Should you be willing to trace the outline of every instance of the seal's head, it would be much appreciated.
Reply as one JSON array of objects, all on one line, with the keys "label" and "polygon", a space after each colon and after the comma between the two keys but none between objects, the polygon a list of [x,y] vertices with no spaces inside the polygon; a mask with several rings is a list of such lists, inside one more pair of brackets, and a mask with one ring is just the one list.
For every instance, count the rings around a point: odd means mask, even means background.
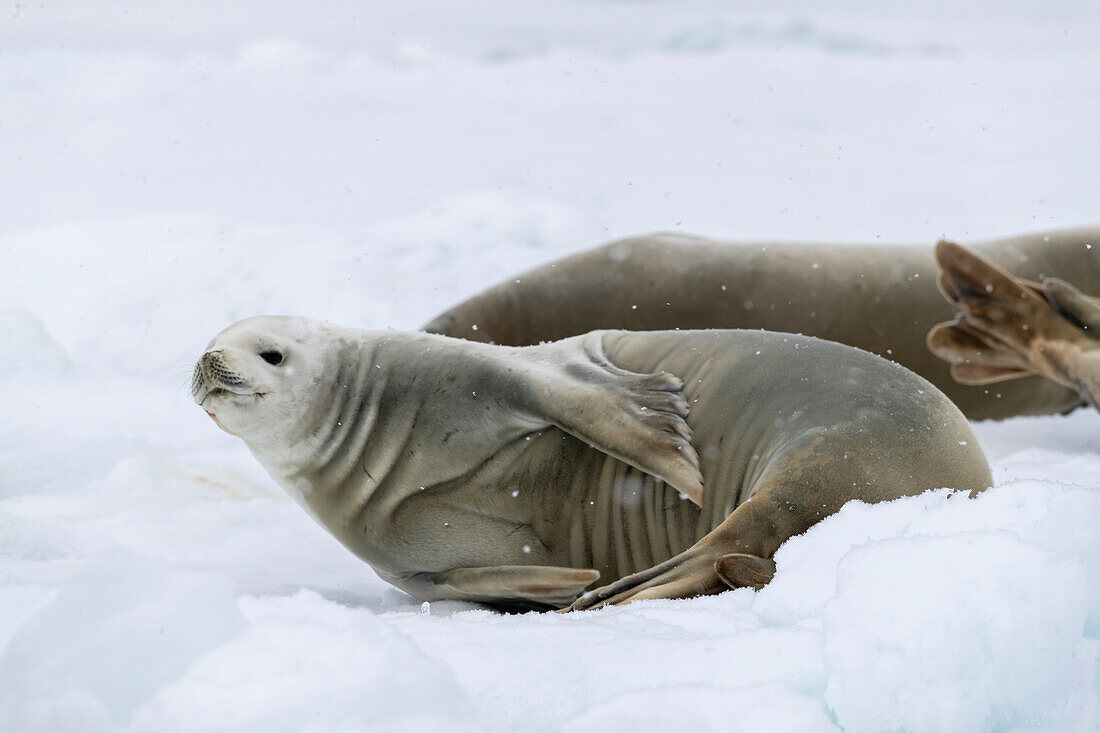
[{"label": "seal's head", "polygon": [[243,320],[225,329],[212,340],[195,366],[192,383],[192,397],[224,430],[243,439],[254,448],[288,446],[304,428],[308,430],[307,417],[315,407],[316,386],[330,370],[337,347],[343,339],[332,339],[334,327],[304,318],[261,316]]}]

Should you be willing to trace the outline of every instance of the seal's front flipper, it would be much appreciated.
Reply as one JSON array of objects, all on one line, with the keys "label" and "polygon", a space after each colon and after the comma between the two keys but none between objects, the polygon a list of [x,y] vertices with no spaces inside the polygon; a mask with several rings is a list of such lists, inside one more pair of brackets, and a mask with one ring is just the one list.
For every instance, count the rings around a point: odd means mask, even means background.
[{"label": "seal's front flipper", "polygon": [[560,428],[619,460],[663,480],[701,507],[703,485],[698,456],[691,443],[692,432],[687,420],[689,409],[680,378],[666,372],[642,374],[622,369],[611,363],[604,350],[601,332],[593,332],[582,337],[535,348],[543,351],[530,353],[539,359],[539,369],[529,373],[532,377],[544,370],[533,389],[536,412]]},{"label": "seal's front flipper", "polygon": [[1052,280],[1040,285],[1016,278],[957,244],[941,241],[934,252],[941,270],[940,285],[945,297],[962,311],[954,322],[938,325],[929,332],[928,344],[933,353],[952,363],[952,374],[961,383],[983,384],[1035,373],[1074,389],[1089,403],[1100,409],[1100,343],[1091,338],[1100,322],[1100,302],[1082,294],[1064,282]]},{"label": "seal's front flipper", "polygon": [[776,571],[776,565],[774,560],[753,555],[733,553],[719,557],[715,562],[715,569],[722,581],[731,588],[751,587],[757,590],[761,589],[773,578]]},{"label": "seal's front flipper", "polygon": [[430,576],[426,579],[440,592],[440,597],[479,602],[501,606],[529,608],[558,608],[569,605],[591,584],[599,579],[600,573],[593,569],[581,569],[545,566],[493,566],[495,567],[459,568]]}]

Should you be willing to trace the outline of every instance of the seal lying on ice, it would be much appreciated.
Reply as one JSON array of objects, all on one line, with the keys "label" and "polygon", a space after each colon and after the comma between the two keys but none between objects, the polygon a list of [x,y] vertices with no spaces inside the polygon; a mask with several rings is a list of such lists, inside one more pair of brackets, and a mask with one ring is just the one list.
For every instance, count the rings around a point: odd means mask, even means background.
[{"label": "seal lying on ice", "polygon": [[193,398],[227,431],[242,438],[267,471],[331,533],[386,580],[422,600],[456,598],[515,608],[567,607],[598,578],[609,584],[582,597],[576,607],[659,597],[685,597],[767,582],[775,570],[771,558],[780,545],[855,498],[874,503],[939,487],[979,491],[992,483],[986,461],[966,419],[943,394],[907,369],[865,352],[814,338],[755,331],[599,332],[533,347],[494,346],[427,334],[359,331],[299,318],[257,317],[234,324],[214,338],[194,369]]}]

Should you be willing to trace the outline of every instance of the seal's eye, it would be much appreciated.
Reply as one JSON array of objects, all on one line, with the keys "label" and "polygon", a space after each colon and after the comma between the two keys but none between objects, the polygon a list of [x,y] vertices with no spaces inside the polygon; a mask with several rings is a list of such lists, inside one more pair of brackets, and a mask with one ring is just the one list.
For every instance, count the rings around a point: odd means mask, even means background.
[{"label": "seal's eye", "polygon": [[281,364],[284,358],[282,352],[270,350],[268,351],[259,352],[259,356],[269,364],[277,366]]}]

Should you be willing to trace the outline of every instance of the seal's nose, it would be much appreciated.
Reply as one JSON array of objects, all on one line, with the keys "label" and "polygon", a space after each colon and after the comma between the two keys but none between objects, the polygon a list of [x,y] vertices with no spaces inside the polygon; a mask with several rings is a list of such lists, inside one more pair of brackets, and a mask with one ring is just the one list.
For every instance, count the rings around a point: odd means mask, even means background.
[{"label": "seal's nose", "polygon": [[225,367],[220,350],[211,350],[204,353],[199,359],[195,366],[192,381],[192,394],[196,399],[207,383],[218,384],[224,376],[233,374]]},{"label": "seal's nose", "polygon": [[246,386],[246,380],[239,374],[227,365],[222,350],[217,349],[207,351],[200,358],[196,366],[192,386],[194,391],[201,387],[204,382],[220,387],[231,388]]}]

